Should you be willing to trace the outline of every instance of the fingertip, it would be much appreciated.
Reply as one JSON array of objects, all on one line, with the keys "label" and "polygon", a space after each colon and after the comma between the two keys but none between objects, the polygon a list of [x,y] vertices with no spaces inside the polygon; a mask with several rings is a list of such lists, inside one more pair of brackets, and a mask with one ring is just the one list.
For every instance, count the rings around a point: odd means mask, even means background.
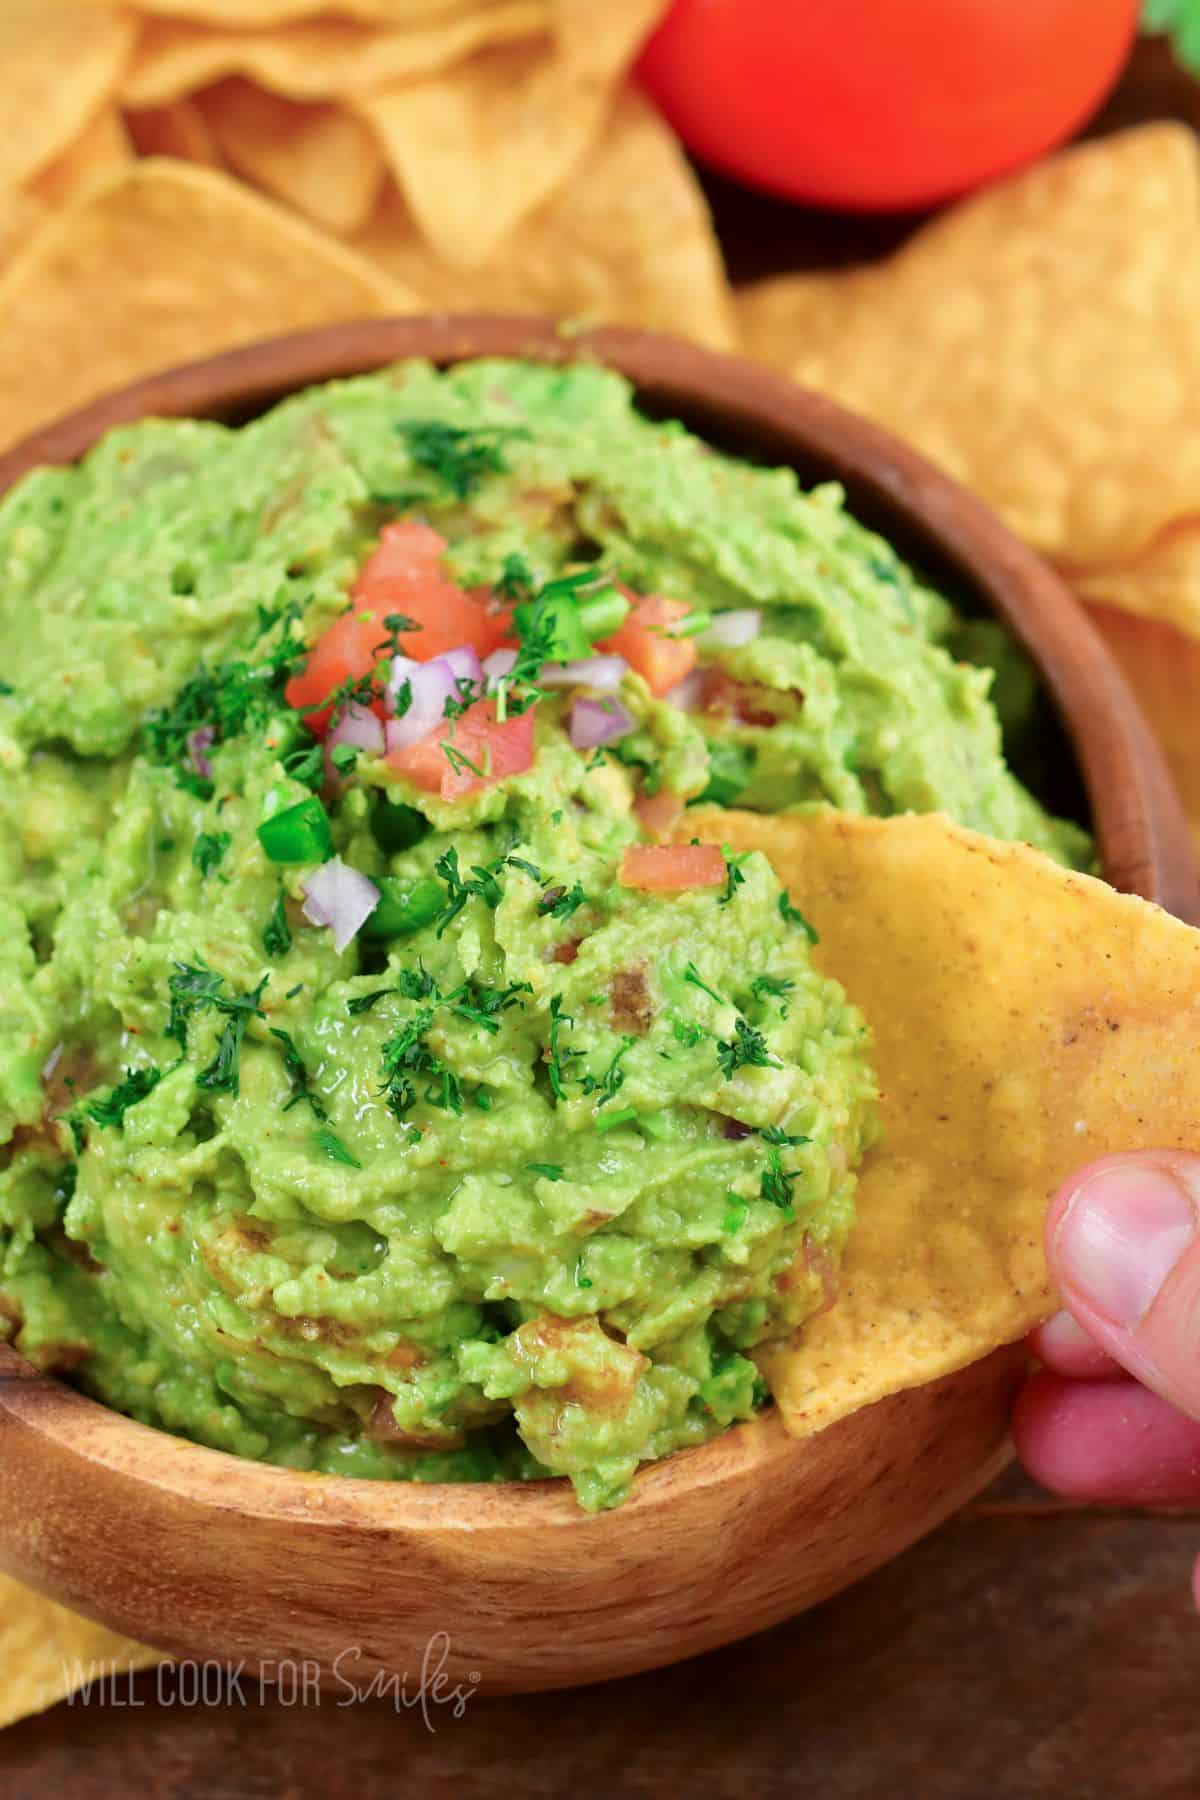
[{"label": "fingertip", "polygon": [[1072,1499],[1129,1504],[1180,1504],[1200,1499],[1200,1424],[1175,1410],[1155,1394],[1126,1379],[1075,1382],[1046,1369],[1033,1375],[1017,1399],[1012,1426],[1017,1452],[1029,1473],[1050,1491]]},{"label": "fingertip", "polygon": [[1061,1375],[1078,1380],[1112,1379],[1122,1374],[1121,1366],[1109,1356],[1068,1312],[1062,1311],[1032,1333],[1029,1340],[1031,1350],[1046,1367]]}]

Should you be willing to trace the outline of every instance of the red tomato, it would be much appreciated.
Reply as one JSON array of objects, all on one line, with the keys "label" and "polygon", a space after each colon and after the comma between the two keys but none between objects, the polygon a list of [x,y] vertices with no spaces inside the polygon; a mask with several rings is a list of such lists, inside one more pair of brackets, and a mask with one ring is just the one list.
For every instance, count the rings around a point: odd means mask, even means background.
[{"label": "red tomato", "polygon": [[643,676],[655,696],[661,697],[682,680],[696,664],[698,654],[691,638],[673,638],[667,635],[667,627],[693,610],[687,603],[658,596],[639,598],[630,594],[632,609],[618,631],[599,646],[603,651],[623,656],[634,671]]},{"label": "red tomato", "polygon": [[709,845],[681,845],[651,846],[634,844],[625,847],[619,871],[619,880],[622,886],[650,891],[677,891],[722,885],[727,877],[724,855],[718,847]]},{"label": "red tomato", "polygon": [[350,610],[332,623],[310,651],[305,669],[289,682],[284,693],[289,704],[306,713],[306,725],[322,736],[329,722],[330,709],[319,705],[337,686],[370,674],[380,662],[379,649],[388,637],[384,621],[389,614],[402,613],[421,627],[396,637],[400,652],[422,662],[464,644],[473,647],[482,658],[499,645],[508,627],[508,612],[460,588],[441,567],[446,541],[429,526],[413,521],[402,521],[384,527],[379,544],[366,561],[352,588]]},{"label": "red tomato", "polygon": [[451,649],[470,645],[482,659],[501,644],[509,624],[508,610],[491,604],[491,598],[465,592],[441,567],[447,543],[432,527],[413,521],[403,521],[384,527],[379,544],[358,575],[352,595],[381,617],[400,612],[418,624],[421,629],[398,636],[400,653],[425,662]]},{"label": "red tomato", "polygon": [[650,796],[640,796],[632,806],[644,836],[650,839],[664,839],[674,831],[683,815],[685,804],[682,797],[665,788]]},{"label": "red tomato", "polygon": [[[443,800],[455,800],[513,774],[525,772],[533,763],[533,710],[497,722],[493,699],[479,700],[460,716],[452,728],[450,720],[439,723],[427,737],[402,750],[388,753],[388,763],[426,792],[438,793]],[[479,775],[446,755],[443,744],[447,739],[457,753],[484,773]]]},{"label": "red tomato", "polygon": [[670,122],[698,157],[757,186],[811,203],[853,210],[894,211],[934,204],[1008,171],[1066,139],[1090,116],[1117,77],[1133,40],[1140,0],[678,0],[643,52],[639,72]]}]

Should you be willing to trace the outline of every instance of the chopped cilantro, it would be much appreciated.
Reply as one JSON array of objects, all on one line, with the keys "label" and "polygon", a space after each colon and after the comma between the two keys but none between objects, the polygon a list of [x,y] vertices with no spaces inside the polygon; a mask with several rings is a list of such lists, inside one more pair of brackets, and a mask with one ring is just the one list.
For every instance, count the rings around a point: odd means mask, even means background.
[{"label": "chopped cilantro", "polygon": [[637,1041],[634,1036],[624,1036],[603,1075],[598,1080],[589,1073],[584,1078],[582,1084],[584,1093],[589,1094],[595,1092],[600,1094],[598,1106],[603,1106],[614,1097],[624,1083],[624,1072],[620,1065],[627,1052]]},{"label": "chopped cilantro", "polygon": [[284,1067],[292,1082],[292,1094],[282,1110],[290,1111],[294,1106],[303,1102],[307,1103],[316,1119],[323,1121],[327,1118],[327,1111],[321,1098],[310,1090],[307,1069],[291,1035],[280,1028],[270,1027],[271,1034],[284,1045]]},{"label": "chopped cilantro", "polygon": [[146,1097],[158,1084],[162,1077],[162,1071],[156,1067],[125,1070],[122,1080],[105,1098],[88,1100],[82,1108],[84,1113],[102,1127],[121,1128],[126,1112]]},{"label": "chopped cilantro", "polygon": [[590,1289],[593,1285],[592,1280],[583,1273],[583,1258],[581,1254],[577,1259],[574,1274],[575,1285],[582,1290]]},{"label": "chopped cilantro", "polygon": [[15,690],[11,684],[4,680],[0,680],[0,696],[10,696],[14,694]]},{"label": "chopped cilantro", "polygon": [[350,1016],[357,1016],[369,1011],[383,998],[395,990],[386,988],[382,988],[360,995],[354,996],[347,1001],[347,1011]]},{"label": "chopped cilantro", "polygon": [[528,861],[515,855],[509,854],[506,859],[508,865],[518,868],[529,876],[536,884],[541,885],[543,879],[541,873],[535,865]]},{"label": "chopped cilantro", "polygon": [[748,1205],[746,1201],[732,1192],[727,1192],[726,1197],[729,1207],[721,1223],[721,1232],[727,1235],[734,1235],[742,1229],[748,1215]]},{"label": "chopped cilantro", "polygon": [[262,935],[263,951],[270,956],[283,956],[292,948],[292,933],[286,916],[284,891],[281,885]]},{"label": "chopped cilantro", "polygon": [[563,1178],[564,1170],[562,1165],[537,1162],[531,1162],[526,1165],[527,1169],[553,1182],[557,1183]]},{"label": "chopped cilantro", "polygon": [[802,1134],[792,1135],[787,1133],[783,1128],[775,1125],[761,1128],[760,1134],[765,1141],[772,1145],[785,1146],[798,1146],[808,1144],[812,1141],[810,1137]]},{"label": "chopped cilantro", "polygon": [[546,888],[538,904],[537,911],[540,916],[549,916],[559,920],[565,920],[571,917],[579,908],[588,903],[588,897],[577,879],[569,891],[563,884]]},{"label": "chopped cilantro", "polygon": [[227,1016],[214,1057],[196,1077],[198,1086],[216,1092],[238,1093],[240,1047],[251,1016],[264,1017],[259,1001],[269,978],[266,974],[252,992],[240,995],[222,995],[224,977],[205,967],[176,963],[176,973],[168,979],[171,1001],[166,1031],[179,1044],[181,1055],[186,1054],[189,1022],[197,1012],[211,1008]]},{"label": "chopped cilantro", "polygon": [[496,876],[505,859],[501,858],[485,866],[473,865],[470,877],[463,877],[459,868],[457,848],[451,847],[434,863],[434,873],[445,883],[447,890],[447,904],[438,921],[436,935],[440,938],[448,926],[463,908],[472,894],[480,898],[494,911],[502,897],[502,890]]},{"label": "chopped cilantro", "polygon": [[285,774],[313,791],[319,790],[324,778],[324,769],[322,748],[319,742],[293,752],[283,758],[281,766]]},{"label": "chopped cilantro", "polygon": [[418,632],[423,629],[421,623],[397,612],[386,614],[382,623],[386,635],[373,649],[373,655],[380,657],[384,655],[393,656],[402,654],[398,640],[401,635]]},{"label": "chopped cilantro", "polygon": [[554,994],[549,1001],[550,1018],[548,1071],[551,1087],[556,1099],[560,1100],[566,1098],[566,1083],[570,1076],[570,1062],[583,1054],[573,1049],[563,1050],[560,1044],[561,1027],[572,1025],[574,1021],[570,1015],[562,1011],[562,994]]},{"label": "chopped cilantro", "polygon": [[192,852],[192,861],[202,877],[206,877],[219,866],[232,840],[230,832],[201,833],[196,837]]},{"label": "chopped cilantro", "polygon": [[717,1040],[717,1061],[725,1079],[730,1079],[737,1069],[744,1066],[781,1067],[777,1059],[771,1056],[764,1035],[739,1015],[735,1023],[735,1034],[732,1040]]},{"label": "chopped cilantro", "polygon": [[394,429],[404,439],[413,462],[433,475],[459,500],[469,499],[487,475],[505,472],[506,467],[501,447],[505,441],[525,434],[518,428],[497,426],[468,428],[455,426],[438,419],[400,421]]},{"label": "chopped cilantro", "polygon": [[317,1147],[323,1151],[325,1155],[336,1162],[359,1170],[364,1166],[329,1127],[323,1126],[316,1129],[313,1134],[313,1140]]},{"label": "chopped cilantro", "polygon": [[698,988],[719,1004],[727,1004],[723,997],[705,983],[693,962],[689,961],[684,972],[684,981]]},{"label": "chopped cilantro", "polygon": [[790,1216],[792,1211],[792,1189],[798,1174],[783,1171],[779,1149],[772,1146],[768,1154],[768,1164],[761,1177],[761,1197]]},{"label": "chopped cilantro", "polygon": [[750,984],[751,992],[759,998],[769,997],[782,998],[793,990],[796,984],[791,979],[767,974],[762,974],[754,978]]},{"label": "chopped cilantro", "polygon": [[799,926],[806,934],[810,943],[815,944],[819,943],[819,935],[814,927],[792,903],[788,892],[785,888],[779,896],[778,907],[779,912],[784,921]]},{"label": "chopped cilantro", "polygon": [[676,1018],[673,1023],[672,1030],[674,1038],[685,1047],[693,1047],[701,1041],[707,1034],[703,1027],[692,1021]]},{"label": "chopped cilantro", "polygon": [[[440,747],[455,774],[460,774],[465,770],[481,780],[487,779],[487,770],[480,766],[448,740],[443,740]],[[448,700],[446,704],[448,709],[453,703]]]},{"label": "chopped cilantro", "polygon": [[726,886],[718,904],[726,905],[733,897],[738,887],[744,885],[745,879],[741,866],[749,852],[734,856],[727,847],[723,847],[726,869]]}]

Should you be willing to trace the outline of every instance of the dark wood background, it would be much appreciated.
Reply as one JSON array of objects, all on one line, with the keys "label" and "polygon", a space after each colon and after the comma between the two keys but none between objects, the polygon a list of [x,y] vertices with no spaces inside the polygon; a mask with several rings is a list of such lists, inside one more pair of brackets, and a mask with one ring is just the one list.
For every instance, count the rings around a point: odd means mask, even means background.
[{"label": "dark wood background", "polygon": [[[399,1708],[386,1698],[345,1705],[346,1693],[292,1706],[247,1682],[220,1706],[183,1706],[158,1697],[158,1676],[149,1670],[117,1692],[124,1705],[62,1706],[0,1734],[0,1800],[290,1800],[294,1797],[493,1796],[821,1795],[822,1800],[1126,1800],[1194,1800],[1200,1793],[1200,1628],[1191,1603],[1189,1572],[1200,1545],[1200,1507],[1189,1513],[1086,1512],[1045,1499],[1015,1470],[956,1521],[856,1589],[800,1619],[734,1647],[649,1676],[587,1690],[523,1698],[488,1698],[486,1673],[457,1721],[446,1706]],[[910,224],[820,218],[711,180],[708,189],[736,278],[881,254],[898,243]],[[1096,130],[1169,115],[1200,124],[1200,90],[1180,75],[1160,43],[1143,44]]]}]

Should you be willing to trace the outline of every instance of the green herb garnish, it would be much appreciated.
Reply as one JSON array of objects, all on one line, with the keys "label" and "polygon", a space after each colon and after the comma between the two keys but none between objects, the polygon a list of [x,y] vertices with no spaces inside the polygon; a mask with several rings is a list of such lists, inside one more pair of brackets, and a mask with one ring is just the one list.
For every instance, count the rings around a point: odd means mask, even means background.
[{"label": "green herb garnish", "polygon": [[287,954],[293,943],[292,933],[286,916],[284,891],[281,885],[266,925],[263,930],[262,939],[264,951],[268,956],[282,956]]},{"label": "green herb garnish", "polygon": [[502,473],[506,470],[502,447],[506,440],[526,434],[519,428],[497,426],[468,428],[455,426],[441,420],[402,420],[394,428],[404,440],[413,462],[433,475],[460,501],[470,498],[487,475]]},{"label": "green herb garnish", "polygon": [[779,1061],[771,1055],[764,1036],[739,1015],[735,1023],[735,1034],[733,1040],[718,1040],[716,1048],[718,1064],[725,1079],[730,1079],[737,1069],[744,1066],[781,1067]]},{"label": "green herb garnish", "polygon": [[202,877],[206,877],[219,866],[232,841],[231,834],[228,832],[200,833],[193,844],[192,861]]},{"label": "green herb garnish", "polygon": [[778,902],[778,910],[784,921],[798,926],[805,932],[810,943],[816,945],[819,941],[819,936],[815,928],[791,902],[789,893],[786,889],[781,892]]},{"label": "green herb garnish", "polygon": [[334,1132],[325,1125],[316,1129],[313,1134],[313,1141],[332,1161],[360,1170],[364,1166]]},{"label": "green herb garnish", "polygon": [[558,1183],[563,1177],[564,1170],[562,1165],[537,1162],[526,1163],[526,1168],[552,1182]]}]

